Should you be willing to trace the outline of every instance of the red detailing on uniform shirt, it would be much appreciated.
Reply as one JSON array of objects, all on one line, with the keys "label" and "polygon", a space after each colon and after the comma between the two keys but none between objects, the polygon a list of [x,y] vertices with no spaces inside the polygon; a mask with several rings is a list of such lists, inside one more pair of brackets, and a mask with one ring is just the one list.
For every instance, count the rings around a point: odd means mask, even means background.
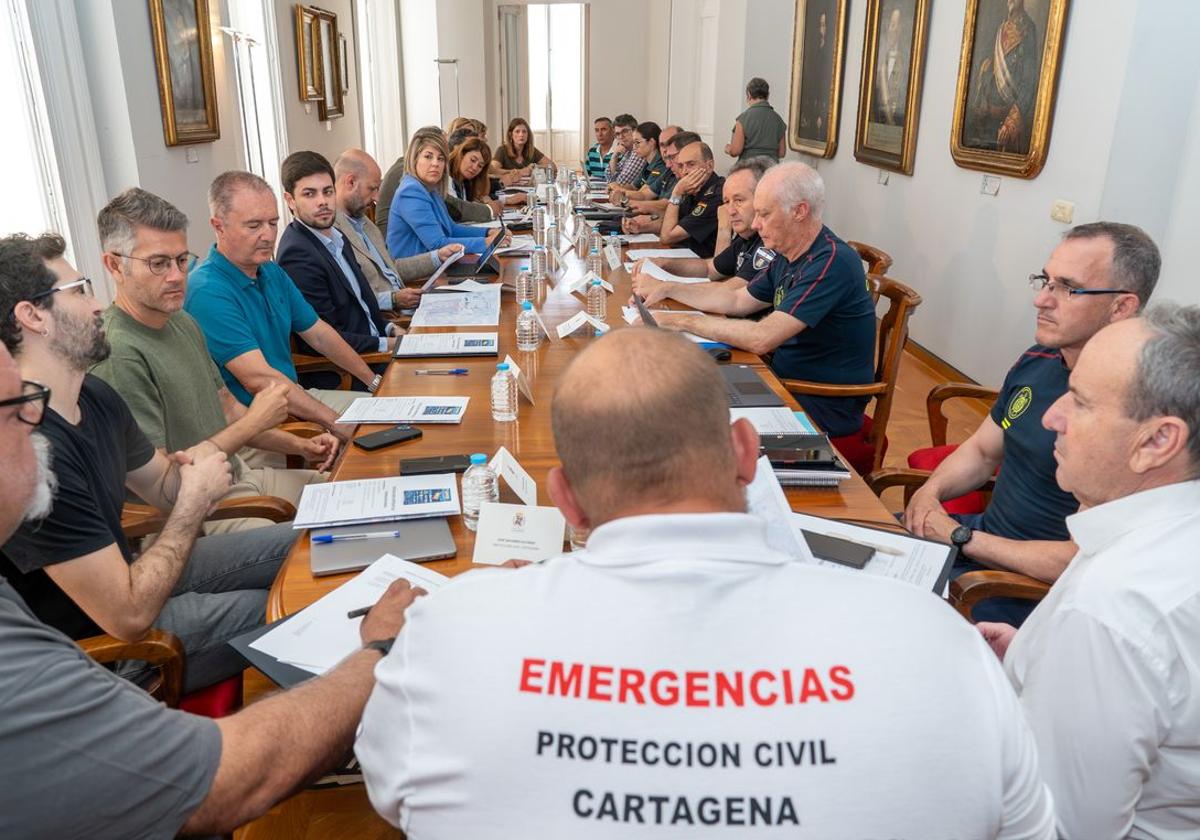
[{"label": "red detailing on uniform shirt", "polygon": [[750,671],[679,671],[668,669],[650,670],[526,658],[522,662],[518,691],[610,703],[668,706],[717,707],[771,706],[815,702],[844,702],[853,698],[855,691],[850,669],[842,664],[825,669],[761,669]]},{"label": "red detailing on uniform shirt", "polygon": [[1061,359],[1061,351],[1050,352],[1027,351],[1022,355],[1052,359]]},{"label": "red detailing on uniform shirt", "polygon": [[836,255],[837,247],[832,237],[826,235],[826,240],[832,247],[830,255],[819,276],[813,282],[791,309],[788,314],[794,316],[796,310],[812,292],[827,273]]}]

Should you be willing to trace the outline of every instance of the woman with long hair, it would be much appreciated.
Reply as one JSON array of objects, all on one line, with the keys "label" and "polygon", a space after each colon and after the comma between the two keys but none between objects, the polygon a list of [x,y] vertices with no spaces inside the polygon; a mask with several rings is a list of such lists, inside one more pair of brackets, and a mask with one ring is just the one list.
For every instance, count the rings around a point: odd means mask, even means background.
[{"label": "woman with long hair", "polygon": [[496,147],[491,166],[492,174],[501,175],[507,172],[517,171],[522,177],[528,174],[533,164],[544,165],[553,162],[533,145],[532,131],[527,121],[521,117],[516,117],[508,125],[504,142]]}]

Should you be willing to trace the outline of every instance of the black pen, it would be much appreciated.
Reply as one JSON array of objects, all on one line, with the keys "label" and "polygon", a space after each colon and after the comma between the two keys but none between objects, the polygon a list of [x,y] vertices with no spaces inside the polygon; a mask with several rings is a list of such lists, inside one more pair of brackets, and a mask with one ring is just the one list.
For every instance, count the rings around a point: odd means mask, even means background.
[{"label": "black pen", "polygon": [[374,605],[362,607],[347,612],[347,618],[350,619],[358,618],[366,615],[372,609]]}]

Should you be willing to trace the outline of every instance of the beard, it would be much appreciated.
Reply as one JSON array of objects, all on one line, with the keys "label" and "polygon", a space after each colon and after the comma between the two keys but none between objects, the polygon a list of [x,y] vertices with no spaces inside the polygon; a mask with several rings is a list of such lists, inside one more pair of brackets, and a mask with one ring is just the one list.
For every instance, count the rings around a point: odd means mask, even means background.
[{"label": "beard", "polygon": [[37,467],[34,492],[27,506],[23,517],[24,521],[40,520],[47,516],[52,509],[54,496],[57,488],[57,480],[52,468],[52,448],[48,439],[40,433],[34,432],[31,436]]},{"label": "beard", "polygon": [[86,370],[92,366],[107,359],[110,353],[110,347],[103,329],[101,316],[97,315],[94,319],[79,319],[60,309],[55,311],[55,319],[59,328],[49,343],[52,350],[56,353],[75,370]]},{"label": "beard", "polygon": [[347,215],[353,218],[357,219],[362,217],[370,203],[362,200],[356,196],[348,196],[345,201],[345,210]]}]

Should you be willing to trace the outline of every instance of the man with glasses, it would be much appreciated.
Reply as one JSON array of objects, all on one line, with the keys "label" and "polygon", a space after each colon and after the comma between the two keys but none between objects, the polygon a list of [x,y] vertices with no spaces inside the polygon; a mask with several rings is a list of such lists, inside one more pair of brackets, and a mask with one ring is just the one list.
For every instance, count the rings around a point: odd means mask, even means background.
[{"label": "man with glasses", "polygon": [[[40,620],[75,639],[106,633],[126,641],[137,641],[153,626],[176,634],[186,651],[184,690],[189,693],[241,672],[245,665],[226,641],[263,623],[267,592],[296,535],[289,523],[197,539],[208,511],[230,489],[230,464],[225,453],[208,442],[169,455],[155,449],[137,425],[127,405],[109,385],[86,371],[109,355],[99,304],[90,294],[90,285],[60,257],[47,259],[58,244],[17,235],[0,240],[0,339],[18,362],[23,378],[46,386],[51,391],[41,432],[51,445],[57,492],[45,518],[24,525],[0,548],[0,570]],[[169,514],[155,543],[135,557],[121,527],[121,514],[127,491]],[[120,672],[136,682],[147,674],[136,663],[127,663]],[[169,257],[187,256],[183,247]]]},{"label": "man with glasses", "polygon": [[702,141],[699,135],[676,126],[668,126],[661,131],[659,146],[666,171],[657,184],[657,191],[650,191],[645,184],[638,191],[627,192],[620,197],[620,201],[637,215],[622,220],[622,231],[629,234],[646,233],[660,233],[662,218],[673,189],[679,178],[678,161],[678,150],[689,143]]},{"label": "man with glasses", "polygon": [[[1067,391],[1069,375],[1087,341],[1107,324],[1136,316],[1147,303],[1156,284],[1161,262],[1157,246],[1139,227],[1119,223],[1101,222],[1080,225],[1068,231],[1041,271],[1030,276],[1037,313],[1035,343],[1010,369],[990,414],[971,437],[944,460],[912,498],[905,511],[905,526],[916,535],[955,544],[961,553],[956,573],[984,567],[1016,572],[1049,582],[1056,580],[1076,551],[1064,521],[1080,506],[1075,497],[1060,488],[1056,480],[1055,433],[1041,425],[1046,410]],[[950,516],[941,502],[975,490],[1000,469],[989,505],[983,514]],[[1029,602],[997,598],[976,608],[975,618],[1019,625],[1033,607]]]},{"label": "man with glasses", "polygon": [[639,123],[631,114],[622,114],[615,118],[615,130],[616,146],[610,160],[608,173],[610,198],[621,184],[636,187],[640,184],[645,167],[645,159],[634,152],[635,138],[634,133]]},{"label": "man with glasses", "polygon": [[715,173],[712,150],[705,142],[695,141],[682,146],[677,142],[678,153],[677,164],[679,179],[674,186],[663,216],[660,237],[664,245],[691,248],[700,257],[706,259],[714,256],[719,210],[722,200],[724,178]]},{"label": "man with glasses", "polygon": [[[287,385],[277,383],[257,393],[247,408],[229,392],[213,362],[198,324],[182,309],[192,255],[187,251],[187,217],[163,198],[136,187],[116,196],[97,216],[104,263],[117,291],[114,302],[104,312],[104,329],[112,352],[90,372],[109,383],[124,398],[141,430],[156,448],[167,453],[188,449],[206,440],[229,457],[234,483],[224,498],[260,495],[277,496],[296,504],[306,484],[324,480],[324,473],[338,452],[339,441],[329,433],[306,439],[273,428],[287,418]],[[247,446],[266,452],[301,456],[319,470],[250,467],[237,453]],[[210,521],[204,528],[209,535],[271,524],[260,518]],[[57,241],[52,260],[56,265],[62,257]],[[261,459],[257,452],[245,453],[256,461]]]}]

